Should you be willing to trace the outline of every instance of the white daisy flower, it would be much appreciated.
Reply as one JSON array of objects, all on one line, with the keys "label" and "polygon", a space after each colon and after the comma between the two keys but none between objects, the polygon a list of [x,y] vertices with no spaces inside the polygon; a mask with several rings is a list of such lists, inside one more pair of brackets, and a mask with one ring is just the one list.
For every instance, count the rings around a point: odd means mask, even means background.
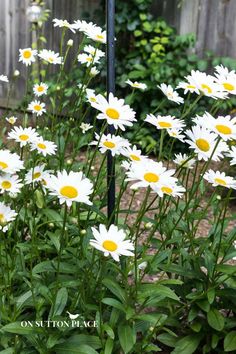
[{"label": "white daisy flower", "polygon": [[147,159],[138,163],[132,163],[128,172],[126,172],[127,176],[126,181],[139,181],[131,186],[131,189],[150,186],[154,191],[154,187],[162,185],[163,182],[170,184],[177,182],[176,178],[172,177],[175,172],[174,170],[167,170],[161,162],[157,162]]},{"label": "white daisy flower", "polygon": [[184,94],[186,95],[188,92],[193,93],[200,94],[200,92],[198,88],[197,88],[195,83],[190,75],[189,75],[184,78],[186,78],[188,82],[180,82],[176,88],[177,89],[184,89]]},{"label": "white daisy flower", "polygon": [[54,27],[58,27],[63,28],[63,27],[69,29],[74,33],[76,32],[75,30],[75,26],[74,24],[70,24],[67,20],[57,19],[56,18],[51,21],[54,22]]},{"label": "white daisy flower", "polygon": [[133,249],[134,251],[134,246],[129,240],[125,240],[126,236],[125,232],[123,230],[119,230],[117,226],[111,225],[107,231],[105,225],[99,224],[99,231],[92,227],[92,231],[93,233],[94,239],[90,240],[90,245],[94,247],[100,251],[103,252],[106,257],[110,255],[115,261],[119,261],[119,257],[122,255],[127,256],[134,256]]},{"label": "white daisy flower", "polygon": [[58,196],[60,204],[65,203],[70,207],[73,201],[77,202],[81,202],[89,205],[93,205],[92,204],[89,199],[89,195],[93,192],[93,186],[91,182],[88,178],[84,178],[82,172],[75,172],[71,171],[68,173],[64,170],[61,172],[57,172],[57,176],[51,175],[48,181],[47,189],[48,188],[51,195]]},{"label": "white daisy flower", "polygon": [[35,95],[39,97],[40,96],[45,95],[43,94],[47,94],[48,86],[47,84],[41,82],[40,84],[35,84],[33,88],[33,91]]},{"label": "white daisy flower", "polygon": [[44,154],[42,155],[44,156],[49,155],[53,155],[56,153],[57,147],[55,143],[51,141],[45,140],[41,137],[36,140],[32,141],[30,148],[31,151],[36,150],[40,153]]},{"label": "white daisy flower", "polygon": [[81,123],[80,127],[82,131],[83,135],[84,134],[89,130],[93,128],[93,126],[88,123]]},{"label": "white daisy flower", "polygon": [[9,132],[8,137],[8,139],[12,139],[16,141],[17,142],[19,142],[21,147],[25,146],[27,143],[31,143],[38,139],[39,137],[39,136],[35,129],[30,127],[28,128],[19,127],[15,127]]},{"label": "white daisy flower", "polygon": [[46,112],[45,105],[46,104],[39,101],[35,100],[36,101],[32,101],[28,106],[28,110],[30,110],[33,114],[34,112],[37,116],[41,116],[44,113]]},{"label": "white daisy flower", "polygon": [[167,85],[164,83],[163,83],[159,86],[158,84],[157,86],[163,93],[168,99],[169,100],[174,102],[178,104],[180,104],[184,103],[184,99],[183,98],[179,96],[178,92],[177,92],[173,89],[171,85]]},{"label": "white daisy flower", "polygon": [[182,197],[184,192],[187,190],[182,186],[180,186],[175,183],[173,185],[173,183],[171,184],[163,184],[159,186],[154,186],[153,189],[160,197],[164,197],[162,196],[167,195],[175,197]]},{"label": "white daisy flower", "polygon": [[136,81],[134,82],[130,81],[132,80],[128,80],[124,82],[126,83],[132,87],[135,88],[139,89],[144,91],[145,90],[147,89],[147,85],[144,83],[140,83]]},{"label": "white daisy flower", "polygon": [[187,76],[187,79],[194,83],[200,94],[200,93],[208,97],[210,97],[216,99],[218,98],[223,99],[227,98],[227,93],[223,91],[222,87],[218,84],[216,82],[216,78],[203,72],[191,70],[191,75]]},{"label": "white daisy flower", "polygon": [[[202,126],[212,131],[221,137],[225,141],[229,140],[236,139],[236,117],[232,119],[229,115],[227,116],[220,116],[216,118],[213,117],[209,115],[207,119],[202,118]],[[206,118],[206,115],[202,116]]]},{"label": "white daisy flower", "polygon": [[64,58],[60,57],[59,53],[55,53],[55,52],[51,50],[43,49],[43,51],[42,49],[38,55],[41,59],[51,64],[61,64],[63,63],[63,59]]},{"label": "white daisy flower", "polygon": [[47,185],[47,181],[50,177],[50,175],[51,171],[45,170],[44,171],[45,165],[46,164],[41,164],[43,165],[38,165],[33,168],[30,169],[25,176],[25,184],[29,184],[37,182],[41,182],[43,186],[45,186]]},{"label": "white daisy flower", "polygon": [[184,143],[185,141],[185,137],[182,133],[181,135],[182,131],[181,130],[175,129],[167,129],[167,131],[169,135],[170,136],[174,138],[179,140]]},{"label": "white daisy flower", "polygon": [[88,53],[94,57],[94,56],[99,59],[105,56],[105,53],[97,48],[94,47],[90,45],[86,45],[83,50],[84,50],[84,52]]},{"label": "white daisy flower", "polygon": [[196,162],[196,160],[192,158],[190,160],[190,158],[187,154],[183,153],[185,154],[178,153],[180,154],[176,154],[175,153],[173,162],[178,165],[182,167],[183,168],[192,169],[193,167]]},{"label": "white daisy flower", "polygon": [[31,65],[34,61],[35,63],[36,58],[35,58],[37,54],[37,50],[34,50],[30,48],[26,48],[24,49],[19,49],[20,54],[19,55],[19,59],[20,63],[22,61],[26,66]]},{"label": "white daisy flower", "polygon": [[79,30],[79,31],[84,33],[92,31],[93,29],[97,27],[94,23],[90,22],[89,23],[84,20],[80,21],[82,20],[76,20],[78,21],[74,21],[74,28]]},{"label": "white daisy flower", "polygon": [[152,114],[148,114],[145,120],[145,121],[153,125],[158,129],[173,129],[177,130],[182,129],[185,125],[183,121],[178,119],[173,116],[163,116],[157,115],[159,116],[155,116]]},{"label": "white daisy flower", "polygon": [[0,171],[6,173],[13,174],[18,171],[24,168],[23,163],[23,161],[21,161],[19,156],[15,153],[12,153],[8,150],[0,150]]},{"label": "white daisy flower", "polygon": [[87,87],[86,92],[86,97],[89,103],[90,101],[90,103],[97,102],[95,103],[99,102],[97,100],[97,95],[95,94],[95,90],[91,89],[88,89]]},{"label": "white daisy flower", "polygon": [[90,70],[89,75],[92,77],[94,77],[99,74],[100,71],[98,70],[97,69],[94,65]]},{"label": "white daisy flower", "polygon": [[5,82],[9,82],[9,81],[8,77],[4,75],[0,75],[0,81]]},{"label": "white daisy flower", "polygon": [[[186,134],[189,139],[185,140],[190,146],[198,156],[199,161],[200,160],[202,159],[206,161],[211,157],[212,159],[214,161],[218,161],[223,157],[223,153],[228,151],[228,147],[226,143],[220,141],[217,146],[215,149],[215,147],[217,143],[217,136],[216,134],[211,132],[207,129],[203,127],[195,126],[190,130],[186,130]],[[212,158],[211,156],[213,154]]]},{"label": "white daisy flower", "polygon": [[236,189],[236,180],[230,176],[226,176],[225,172],[216,171],[216,172],[211,169],[205,173],[203,177],[205,179],[215,187],[218,186],[223,186],[223,187]]},{"label": "white daisy flower", "polygon": [[87,36],[89,38],[95,41],[95,42],[104,43],[105,45],[107,38],[106,31],[103,31],[101,27],[95,26],[96,27],[92,27],[84,32]]},{"label": "white daisy flower", "polygon": [[236,165],[236,147],[234,146],[233,145],[227,154],[226,152],[226,156],[230,158],[231,158],[230,165]]},{"label": "white daisy flower", "polygon": [[93,64],[99,63],[99,58],[95,56],[90,55],[92,54],[82,53],[77,56],[78,62],[80,62],[82,64],[86,64],[87,68],[88,67]]},{"label": "white daisy flower", "polygon": [[91,142],[90,145],[98,145],[99,151],[102,153],[104,153],[109,150],[110,151],[111,151],[112,156],[119,155],[121,154],[124,149],[125,148],[129,146],[129,143],[127,139],[122,138],[122,137],[109,134],[107,135],[103,134],[101,138],[101,140],[99,135],[95,133],[95,135],[96,141]]},{"label": "white daisy flower", "polygon": [[142,161],[147,158],[146,156],[142,155],[142,151],[137,149],[137,148],[135,145],[131,147],[129,146],[127,147],[121,152],[123,156],[124,156],[130,159],[130,161],[134,162],[138,162]]},{"label": "white daisy flower", "polygon": [[231,94],[236,95],[236,75],[235,70],[229,71],[228,68],[224,67],[221,65],[215,67],[216,71],[215,75],[216,77],[216,81],[221,87],[222,85],[223,90]]},{"label": "white daisy flower", "polygon": [[13,210],[7,205],[2,202],[0,202],[0,230],[4,232],[6,232],[7,231],[9,227],[9,223],[13,221],[16,218],[17,214],[15,211],[16,210]]},{"label": "white daisy flower", "polygon": [[17,175],[3,174],[5,175],[0,175],[0,191],[1,193],[5,192],[9,192],[10,193],[15,194],[19,193],[23,185]]},{"label": "white daisy flower", "polygon": [[124,131],[126,126],[132,126],[134,121],[136,121],[135,116],[136,113],[131,109],[129,105],[126,105],[124,100],[116,98],[111,92],[109,95],[108,101],[101,95],[97,95],[97,102],[92,102],[91,105],[98,110],[103,113],[98,114],[97,119],[106,119],[109,125],[114,125],[114,128],[117,129],[119,128]]},{"label": "white daisy flower", "polygon": [[6,121],[10,123],[11,125],[15,124],[15,123],[18,118],[14,116],[9,116],[11,117],[6,117]]},{"label": "white daisy flower", "polygon": [[208,122],[214,120],[214,118],[210,113],[206,112],[202,115],[204,116],[195,115],[197,116],[194,118],[193,117],[193,121],[196,125],[200,125],[199,126],[207,128],[209,126]]}]

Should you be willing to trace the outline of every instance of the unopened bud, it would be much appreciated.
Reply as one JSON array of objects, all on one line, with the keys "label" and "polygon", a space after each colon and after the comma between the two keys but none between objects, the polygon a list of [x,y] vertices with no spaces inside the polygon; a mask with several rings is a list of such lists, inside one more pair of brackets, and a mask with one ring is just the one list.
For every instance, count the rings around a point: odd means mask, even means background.
[{"label": "unopened bud", "polygon": [[86,230],[84,229],[82,229],[80,233],[82,234],[80,235],[85,235],[86,234]]},{"label": "unopened bud", "polygon": [[68,46],[73,46],[73,40],[71,39],[69,39],[67,43]]},{"label": "unopened bud", "polygon": [[14,77],[18,77],[20,74],[19,70],[15,70],[13,74]]}]

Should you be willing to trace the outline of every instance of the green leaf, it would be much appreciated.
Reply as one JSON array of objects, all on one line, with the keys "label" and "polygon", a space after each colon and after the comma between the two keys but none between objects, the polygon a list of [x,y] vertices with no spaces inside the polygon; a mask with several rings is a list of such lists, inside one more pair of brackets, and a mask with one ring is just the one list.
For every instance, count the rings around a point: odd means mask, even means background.
[{"label": "green leaf", "polygon": [[75,343],[71,343],[65,342],[58,345],[57,345],[53,348],[57,354],[97,354],[99,353],[90,346],[84,344],[79,346]]},{"label": "green leaf", "polygon": [[201,339],[201,336],[199,335],[189,335],[185,337],[184,337],[177,341],[175,349],[170,353],[173,354],[190,354],[194,353],[196,349],[197,349]]},{"label": "green leaf", "polygon": [[23,322],[17,322],[11,323],[2,327],[1,330],[6,332],[23,335],[33,334],[42,333],[42,328],[36,327],[32,327],[28,325],[29,326],[25,327],[21,323],[26,321],[21,321]]},{"label": "green leaf", "polygon": [[120,324],[118,328],[118,335],[121,346],[125,354],[129,352],[133,347],[136,341],[136,336],[133,329],[128,325],[126,325]]},{"label": "green leaf", "polygon": [[157,339],[158,341],[166,345],[171,347],[175,347],[177,339],[177,336],[172,335],[168,333],[163,333],[159,335],[158,334]]},{"label": "green leaf", "polygon": [[15,349],[12,347],[10,348],[5,349],[1,351],[0,350],[0,354],[14,354],[15,353]]},{"label": "green leaf", "polygon": [[114,343],[112,339],[110,338],[108,338],[106,342],[105,347],[104,354],[112,354]]},{"label": "green leaf", "polygon": [[123,304],[117,300],[112,298],[106,298],[102,299],[102,301],[103,303],[113,307],[125,313],[126,313],[126,310]]},{"label": "green leaf", "polygon": [[224,327],[224,318],[222,314],[216,309],[211,309],[207,314],[207,320],[209,325],[214,329],[218,331],[222,331]]},{"label": "green leaf", "polygon": [[84,345],[85,344],[90,346],[94,349],[98,349],[101,348],[101,342],[99,337],[92,335],[81,334],[77,335],[74,335],[68,339],[66,343],[72,344],[76,344],[78,346]]},{"label": "green leaf", "polygon": [[224,349],[227,353],[228,352],[236,350],[236,331],[232,331],[228,333],[224,339]]},{"label": "green leaf", "polygon": [[118,285],[118,283],[109,278],[104,278],[106,279],[103,279],[102,283],[115,295],[124,303],[126,302],[125,293],[123,289]]},{"label": "green leaf", "polygon": [[53,309],[52,313],[52,317],[59,315],[61,315],[67,303],[68,297],[68,293],[66,288],[61,288],[57,293],[56,297],[55,302],[53,305],[52,309]]},{"label": "green leaf", "polygon": [[115,335],[113,330],[109,325],[105,323],[105,324],[102,325],[103,330],[107,333],[110,338],[113,339],[115,338]]}]

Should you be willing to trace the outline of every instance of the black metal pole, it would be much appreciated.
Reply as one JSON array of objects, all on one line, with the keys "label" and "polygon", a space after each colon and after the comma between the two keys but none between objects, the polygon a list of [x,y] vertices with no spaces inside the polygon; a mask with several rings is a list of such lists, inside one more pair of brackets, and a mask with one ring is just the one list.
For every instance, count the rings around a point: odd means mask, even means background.
[{"label": "black metal pole", "polygon": [[[115,94],[115,0],[106,0],[106,21],[107,27],[106,25],[107,33],[107,97],[109,96],[109,92]],[[107,156],[107,181],[108,195],[107,199],[108,213],[108,218],[109,224],[114,223],[115,217],[114,213],[115,205],[115,158],[112,156],[110,151],[108,151]],[[107,130],[109,134],[114,134],[115,130],[112,125],[108,125],[108,129]]]}]

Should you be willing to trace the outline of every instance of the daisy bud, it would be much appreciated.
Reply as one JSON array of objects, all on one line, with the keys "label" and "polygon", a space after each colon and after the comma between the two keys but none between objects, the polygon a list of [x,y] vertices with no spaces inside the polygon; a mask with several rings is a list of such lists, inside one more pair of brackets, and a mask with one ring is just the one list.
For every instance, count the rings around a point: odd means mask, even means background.
[{"label": "daisy bud", "polygon": [[13,74],[13,77],[18,77],[20,74],[21,73],[17,70],[15,70]]},{"label": "daisy bud", "polygon": [[92,172],[95,168],[95,166],[91,166],[91,167]]},{"label": "daisy bud", "polygon": [[50,229],[51,227],[51,229],[54,228],[54,223],[50,222],[48,225]]},{"label": "daisy bud", "polygon": [[61,89],[60,86],[57,86],[56,89],[58,91]]},{"label": "daisy bud", "polygon": [[26,241],[30,241],[31,240],[31,236],[29,235],[28,234],[25,238]]},{"label": "daisy bud", "polygon": [[69,39],[67,43],[67,46],[73,46],[73,40],[71,39]]},{"label": "daisy bud", "polygon": [[69,158],[66,162],[67,165],[71,165],[72,164],[72,160],[70,159]]},{"label": "daisy bud", "polygon": [[71,221],[73,224],[77,224],[78,223],[77,218],[73,217],[72,216]]},{"label": "daisy bud", "polygon": [[145,229],[151,229],[152,225],[152,223],[150,222],[146,223],[145,224]]},{"label": "daisy bud", "polygon": [[219,195],[217,195],[216,198],[217,200],[221,200],[221,196]]},{"label": "daisy bud", "polygon": [[80,233],[82,234],[80,235],[85,235],[86,234],[86,230],[84,229],[83,230],[82,229]]}]

